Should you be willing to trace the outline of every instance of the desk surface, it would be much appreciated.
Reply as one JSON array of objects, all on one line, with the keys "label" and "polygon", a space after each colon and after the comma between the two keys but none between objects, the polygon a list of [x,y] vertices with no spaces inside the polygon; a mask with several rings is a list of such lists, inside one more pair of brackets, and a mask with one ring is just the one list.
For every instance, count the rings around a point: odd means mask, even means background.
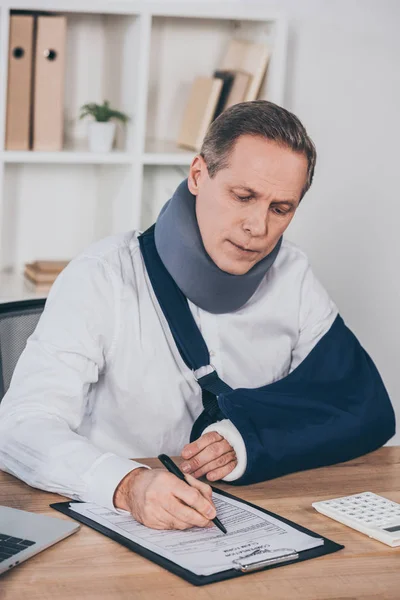
[{"label": "desk surface", "polygon": [[[314,501],[365,491],[373,491],[400,503],[400,447],[387,447],[353,461],[321,469],[294,474],[252,486],[240,487],[220,485],[236,495],[284,516],[344,545],[345,549],[331,555],[301,563],[253,574],[233,580],[197,588],[82,524],[80,531],[0,577],[0,600],[19,600],[23,598],[47,600],[98,600],[111,598],[115,600],[188,600],[247,600],[255,598],[316,600],[335,599],[400,599],[400,549],[392,549],[317,513],[310,505]],[[49,508],[49,504],[60,500],[60,496],[33,489],[8,474],[0,472],[0,504],[62,518],[67,518]],[[159,462],[150,459],[141,461],[151,465]]]}]

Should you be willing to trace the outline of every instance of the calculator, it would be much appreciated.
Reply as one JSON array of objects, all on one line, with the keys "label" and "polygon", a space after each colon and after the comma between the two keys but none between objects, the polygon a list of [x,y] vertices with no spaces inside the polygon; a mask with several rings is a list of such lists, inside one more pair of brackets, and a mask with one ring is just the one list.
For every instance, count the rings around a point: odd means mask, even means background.
[{"label": "calculator", "polygon": [[373,493],[371,492],[364,492],[348,496],[322,501],[312,503],[312,505],[317,511],[354,529],[386,544],[392,547],[400,546],[400,504]]}]

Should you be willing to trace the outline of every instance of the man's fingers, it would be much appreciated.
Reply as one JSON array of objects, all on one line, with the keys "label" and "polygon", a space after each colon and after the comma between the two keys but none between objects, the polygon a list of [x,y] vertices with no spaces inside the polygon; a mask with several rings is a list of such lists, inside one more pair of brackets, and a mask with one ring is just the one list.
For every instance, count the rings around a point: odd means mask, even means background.
[{"label": "man's fingers", "polygon": [[184,473],[193,473],[205,465],[215,460],[221,456],[231,451],[232,447],[226,439],[222,438],[220,440],[208,445],[194,456],[188,460],[186,460],[179,466]]},{"label": "man's fingers", "polygon": [[164,508],[171,516],[172,518],[176,518],[180,521],[185,523],[187,527],[206,527],[209,525],[210,519],[205,517],[196,510],[185,504],[175,497],[172,497],[169,502]]},{"label": "man's fingers", "polygon": [[164,508],[159,518],[161,525],[157,529],[180,530],[184,530],[190,528],[191,526],[190,524],[180,519],[174,514],[170,513],[167,509]]},{"label": "man's fingers", "polygon": [[231,462],[223,467],[219,468],[207,473],[206,478],[210,481],[216,481],[221,479],[233,471],[233,469],[237,466],[237,462],[236,460]]},{"label": "man's fingers", "polygon": [[[203,518],[210,520],[216,516],[216,511],[212,501],[206,498],[197,487],[193,487],[181,481],[177,481],[174,491],[173,490],[174,496],[180,500],[189,507],[193,507],[190,509],[198,512]],[[187,511],[184,512],[187,516]]]},{"label": "man's fingers", "polygon": [[209,484],[203,482],[196,479],[194,476],[187,474],[185,477],[189,484],[199,490],[203,496],[205,496],[213,505],[212,498],[212,489]]},{"label": "man's fingers", "polygon": [[233,451],[231,451],[226,453],[214,460],[201,467],[192,473],[193,477],[197,478],[227,465],[232,462],[236,462],[236,453]]},{"label": "man's fingers", "polygon": [[214,431],[215,432],[209,432],[203,435],[195,441],[189,444],[185,445],[182,451],[182,456],[184,459],[188,459],[197,454],[206,447],[211,444],[219,441],[223,439],[221,435]]}]

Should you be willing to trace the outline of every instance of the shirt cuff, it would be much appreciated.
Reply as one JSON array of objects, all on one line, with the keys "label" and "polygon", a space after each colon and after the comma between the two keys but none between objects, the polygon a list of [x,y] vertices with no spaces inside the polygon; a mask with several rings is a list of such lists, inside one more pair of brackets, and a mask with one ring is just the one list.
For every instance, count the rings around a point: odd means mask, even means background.
[{"label": "shirt cuff", "polygon": [[88,475],[88,486],[85,501],[93,502],[100,506],[107,508],[115,512],[119,510],[113,505],[113,499],[116,488],[125,476],[134,469],[141,467],[149,468],[148,466],[110,453],[107,453],[102,455],[98,461],[92,466]]},{"label": "shirt cuff", "polygon": [[225,419],[212,424],[203,430],[202,435],[211,431],[217,431],[220,435],[224,437],[233,448],[236,454],[237,464],[234,470],[223,478],[223,481],[234,481],[240,478],[245,472],[247,465],[247,454],[245,445],[242,437],[239,431],[229,419]]}]

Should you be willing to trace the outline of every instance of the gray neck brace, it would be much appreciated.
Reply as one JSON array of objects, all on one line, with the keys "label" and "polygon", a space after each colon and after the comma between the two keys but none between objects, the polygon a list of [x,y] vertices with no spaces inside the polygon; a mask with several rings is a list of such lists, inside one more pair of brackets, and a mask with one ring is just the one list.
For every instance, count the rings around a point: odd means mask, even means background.
[{"label": "gray neck brace", "polygon": [[272,252],[252,267],[249,272],[242,275],[235,275],[222,271],[212,260],[205,250],[196,218],[195,207],[196,198],[190,193],[186,179],[178,187],[173,196],[164,206],[157,220],[155,228],[155,244],[160,257],[167,270],[185,296],[196,305],[208,312],[216,314],[232,312],[242,307],[252,296],[270,267],[276,259],[282,242],[281,237]]}]

